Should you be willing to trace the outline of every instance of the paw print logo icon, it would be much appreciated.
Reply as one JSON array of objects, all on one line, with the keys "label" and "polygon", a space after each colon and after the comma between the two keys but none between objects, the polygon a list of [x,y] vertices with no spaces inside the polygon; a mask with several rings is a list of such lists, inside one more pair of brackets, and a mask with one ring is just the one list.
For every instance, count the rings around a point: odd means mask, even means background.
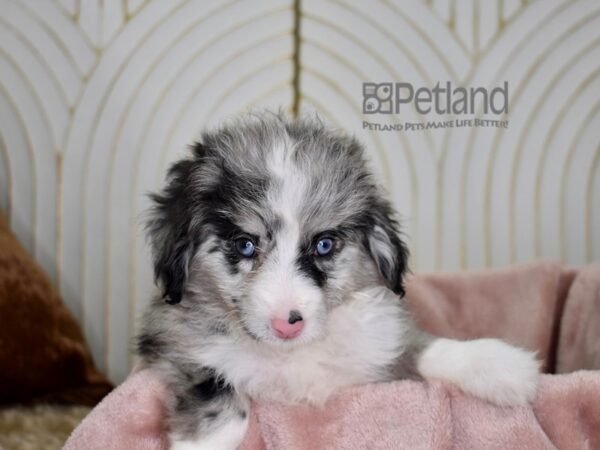
[{"label": "paw print logo icon", "polygon": [[363,114],[373,114],[377,113],[390,114],[393,112],[393,104],[392,99],[393,87],[393,83],[371,83],[365,82],[363,85]]}]

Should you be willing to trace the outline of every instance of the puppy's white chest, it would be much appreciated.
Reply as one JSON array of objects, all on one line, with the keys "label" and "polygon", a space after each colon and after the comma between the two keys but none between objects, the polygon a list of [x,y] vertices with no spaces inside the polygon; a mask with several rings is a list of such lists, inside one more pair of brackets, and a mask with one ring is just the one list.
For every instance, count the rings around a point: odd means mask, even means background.
[{"label": "puppy's white chest", "polygon": [[243,342],[225,339],[202,352],[201,358],[203,363],[217,369],[238,389],[254,398],[290,403],[307,402],[321,404],[336,390],[342,387],[385,379],[387,370],[400,356],[403,350],[402,344],[405,331],[404,311],[394,296],[391,301],[383,295],[371,293],[357,297],[331,312],[327,326],[327,334],[322,340],[293,348],[275,348],[247,340]]}]

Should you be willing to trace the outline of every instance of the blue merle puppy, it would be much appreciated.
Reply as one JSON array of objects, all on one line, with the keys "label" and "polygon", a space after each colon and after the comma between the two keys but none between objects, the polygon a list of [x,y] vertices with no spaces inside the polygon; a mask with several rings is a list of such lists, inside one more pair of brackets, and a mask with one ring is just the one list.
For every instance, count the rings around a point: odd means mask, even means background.
[{"label": "blue merle puppy", "polygon": [[153,197],[154,204],[148,226],[155,272],[162,293],[151,303],[138,336],[137,350],[145,364],[157,371],[174,393],[169,409],[170,442],[173,449],[235,449],[241,441],[247,428],[249,398],[292,403],[322,404],[332,393],[346,386],[407,378],[448,380],[470,394],[502,406],[525,404],[535,395],[539,365],[532,354],[494,339],[459,341],[431,336],[416,328],[402,300],[408,251],[400,236],[394,212],[365,164],[362,147],[355,139],[330,128],[315,118],[288,119],[280,114],[250,114],[201,135],[188,157],[174,164],[168,172],[166,187]]}]

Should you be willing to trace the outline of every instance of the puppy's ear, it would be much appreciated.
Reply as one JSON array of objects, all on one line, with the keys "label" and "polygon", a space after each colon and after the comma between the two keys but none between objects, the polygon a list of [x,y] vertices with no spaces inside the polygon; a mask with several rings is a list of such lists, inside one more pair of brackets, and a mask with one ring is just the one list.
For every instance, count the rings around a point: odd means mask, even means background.
[{"label": "puppy's ear", "polygon": [[393,215],[390,205],[381,203],[376,205],[372,211],[372,228],[367,232],[366,241],[369,252],[387,285],[392,291],[401,296],[405,294],[403,283],[404,274],[406,273],[409,253],[406,244],[399,238],[399,226]]},{"label": "puppy's ear", "polygon": [[193,213],[193,202],[189,193],[190,179],[195,162],[191,160],[183,160],[176,163],[169,169],[167,177],[167,185],[160,194],[154,194],[150,196],[154,203],[150,219],[147,224],[148,234],[151,242],[155,280],[163,290],[163,297],[167,303],[175,304],[180,302],[184,291],[190,261],[194,254],[196,249],[191,228],[191,220]]}]

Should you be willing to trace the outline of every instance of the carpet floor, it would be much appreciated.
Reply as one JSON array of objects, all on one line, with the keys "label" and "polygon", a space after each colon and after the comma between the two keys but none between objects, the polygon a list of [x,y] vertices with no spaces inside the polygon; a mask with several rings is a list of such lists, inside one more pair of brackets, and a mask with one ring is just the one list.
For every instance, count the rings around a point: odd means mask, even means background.
[{"label": "carpet floor", "polygon": [[90,407],[55,405],[39,405],[31,407],[22,407],[0,408],[0,450],[60,450],[72,431],[90,411]]}]

